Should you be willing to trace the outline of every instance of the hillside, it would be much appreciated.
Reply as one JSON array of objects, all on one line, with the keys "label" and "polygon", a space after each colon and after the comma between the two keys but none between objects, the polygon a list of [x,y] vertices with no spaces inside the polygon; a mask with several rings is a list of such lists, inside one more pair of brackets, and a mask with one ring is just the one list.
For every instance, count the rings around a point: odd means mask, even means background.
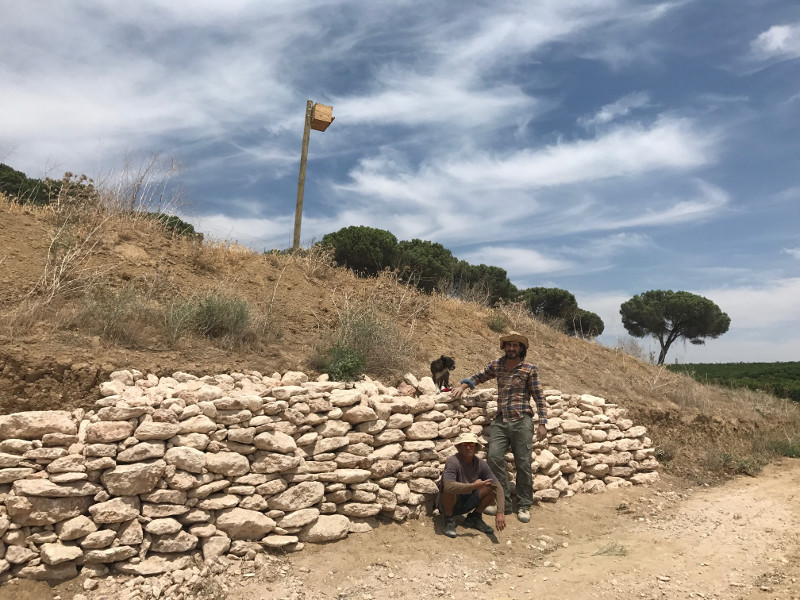
[{"label": "hillside", "polygon": [[[381,349],[367,375],[395,385],[408,370],[419,377],[429,374],[429,362],[443,353],[456,358],[455,380],[475,372],[498,353],[498,333],[488,326],[490,319],[504,318],[507,328],[524,332],[533,343],[527,357],[538,366],[544,387],[601,396],[628,409],[634,421],[647,426],[664,466],[675,473],[705,480],[726,472],[755,470],[769,439],[787,439],[796,444],[800,423],[797,406],[759,393],[705,386],[689,378],[640,361],[622,351],[564,335],[526,316],[519,307],[505,307],[502,311],[439,296],[429,296],[401,284],[388,272],[377,279],[358,279],[346,270],[333,267],[328,256],[313,249],[293,255],[282,253],[259,254],[230,242],[203,241],[173,235],[151,220],[98,210],[61,210],[23,207],[0,197],[0,413],[92,405],[97,396],[96,385],[115,369],[131,368],[164,376],[180,370],[199,375],[252,370],[266,373],[302,370],[314,376],[320,373],[320,359],[344,321],[366,314],[388,324],[387,334],[375,343]],[[237,338],[209,338],[176,327],[174,307],[215,293],[245,301],[254,317],[252,326]]]}]

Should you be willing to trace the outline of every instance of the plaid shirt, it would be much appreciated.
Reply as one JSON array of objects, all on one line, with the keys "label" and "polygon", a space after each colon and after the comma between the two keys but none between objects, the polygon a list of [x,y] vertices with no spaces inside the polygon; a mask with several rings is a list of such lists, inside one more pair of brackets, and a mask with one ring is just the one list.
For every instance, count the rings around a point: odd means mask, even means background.
[{"label": "plaid shirt", "polygon": [[498,417],[513,421],[521,418],[526,414],[533,416],[530,397],[534,397],[536,404],[539,424],[545,424],[547,420],[546,406],[538,378],[537,368],[530,363],[522,362],[509,372],[505,366],[505,356],[490,362],[484,370],[462,381],[474,389],[477,384],[483,383],[493,378],[497,378],[498,386]]}]

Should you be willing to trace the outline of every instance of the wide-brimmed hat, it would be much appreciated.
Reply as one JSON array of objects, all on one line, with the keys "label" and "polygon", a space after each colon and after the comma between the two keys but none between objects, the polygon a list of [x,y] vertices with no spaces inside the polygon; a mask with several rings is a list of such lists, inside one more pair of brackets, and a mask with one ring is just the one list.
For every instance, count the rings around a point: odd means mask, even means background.
[{"label": "wide-brimmed hat", "polygon": [[475,443],[480,450],[483,446],[482,443],[475,434],[468,432],[463,433],[456,439],[455,444],[456,446],[463,443]]},{"label": "wide-brimmed hat", "polygon": [[503,349],[505,342],[515,341],[523,345],[528,349],[529,345],[528,338],[521,334],[515,331],[512,331],[500,337],[500,349]]}]

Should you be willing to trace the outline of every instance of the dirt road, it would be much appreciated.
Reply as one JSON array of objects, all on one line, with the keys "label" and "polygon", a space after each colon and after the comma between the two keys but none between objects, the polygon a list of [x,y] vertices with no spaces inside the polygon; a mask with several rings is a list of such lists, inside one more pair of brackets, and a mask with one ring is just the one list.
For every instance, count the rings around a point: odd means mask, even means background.
[{"label": "dirt road", "polygon": [[[211,579],[200,597],[235,600],[260,600],[278,598],[297,600],[341,598],[362,600],[436,598],[479,599],[534,598],[538,600],[641,599],[800,599],[800,459],[786,459],[767,468],[758,478],[740,478],[719,487],[682,489],[672,479],[650,488],[630,488],[598,495],[583,495],[534,508],[532,523],[523,526],[512,516],[506,529],[493,538],[459,527],[455,541],[442,535],[439,516],[401,525],[389,525],[328,545],[309,545],[304,551],[269,563],[268,568],[228,572]],[[7,584],[0,592],[0,600],[25,598],[69,600],[78,592],[90,600],[131,598],[121,580],[113,583],[105,579],[97,589],[84,592],[79,580],[52,588],[33,582]]]}]

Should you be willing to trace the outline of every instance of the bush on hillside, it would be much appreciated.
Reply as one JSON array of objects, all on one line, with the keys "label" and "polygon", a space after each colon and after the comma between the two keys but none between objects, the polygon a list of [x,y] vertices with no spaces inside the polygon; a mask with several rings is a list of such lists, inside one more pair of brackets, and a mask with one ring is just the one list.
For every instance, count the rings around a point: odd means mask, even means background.
[{"label": "bush on hillside", "polygon": [[440,244],[418,239],[414,239],[410,241],[402,241],[397,244],[396,255],[396,264],[402,280],[414,282],[416,286],[428,293],[432,293],[441,281],[448,281],[452,279],[457,260],[450,251]]},{"label": "bush on hillside", "polygon": [[358,274],[364,276],[374,276],[385,268],[393,266],[396,255],[397,245],[397,238],[389,231],[363,226],[349,226],[323,236],[320,243],[324,246],[333,248],[334,254],[334,259],[338,265],[347,267]]},{"label": "bush on hillside", "polygon": [[463,260],[458,262],[453,273],[450,295],[466,301],[475,301],[482,298],[486,300],[480,303],[495,306],[499,301],[512,302],[516,300],[519,293],[518,289],[508,279],[506,270],[499,267],[482,264],[472,265]]},{"label": "bush on hillside", "polygon": [[327,338],[316,351],[316,355],[312,359],[313,366],[333,377],[347,371],[350,380],[364,373],[368,373],[380,376],[401,374],[409,369],[414,351],[413,341],[401,332],[397,320],[385,314],[387,307],[378,297],[374,296],[365,300],[354,302],[347,297],[342,298],[336,307],[337,319]]},{"label": "bush on hillside", "polygon": [[39,206],[45,206],[53,204],[60,208],[90,203],[99,204],[99,192],[95,189],[93,180],[85,175],[76,176],[69,172],[65,173],[61,180],[57,181],[49,178],[39,179],[29,178],[25,173],[16,170],[5,164],[0,164],[0,191],[16,202],[23,204],[33,204]]},{"label": "bush on hillside", "polygon": [[194,227],[177,216],[163,213],[148,212],[144,215],[161,223],[166,231],[182,236],[200,241],[204,238],[203,234],[195,231]]},{"label": "bush on hillside", "polygon": [[57,196],[59,183],[49,179],[42,180],[29,178],[23,172],[18,171],[7,165],[0,163],[0,191],[16,202],[23,204],[33,204],[42,206],[50,203],[51,198]]},{"label": "bush on hillside", "polygon": [[570,316],[566,320],[567,333],[575,337],[588,338],[586,339],[594,338],[602,334],[604,330],[604,323],[600,317],[595,313],[579,308]]},{"label": "bush on hillside", "polygon": [[574,295],[568,291],[560,288],[542,287],[533,287],[522,291],[522,296],[528,303],[531,312],[534,316],[563,321],[568,317],[578,311],[578,305]]},{"label": "bush on hillside", "polygon": [[240,337],[250,323],[251,319],[249,308],[246,302],[240,298],[217,292],[213,292],[198,299],[196,303],[192,320],[196,330],[208,338]]}]

